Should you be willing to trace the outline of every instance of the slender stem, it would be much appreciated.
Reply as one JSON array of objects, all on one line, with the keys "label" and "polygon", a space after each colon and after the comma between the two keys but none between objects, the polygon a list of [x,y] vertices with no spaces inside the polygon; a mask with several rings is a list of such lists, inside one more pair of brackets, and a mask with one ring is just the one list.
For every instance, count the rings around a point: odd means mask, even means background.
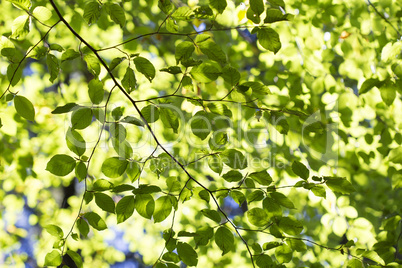
[{"label": "slender stem", "polygon": [[398,35],[398,39],[401,39],[401,34],[395,26],[381,13],[379,11],[375,6],[370,0],[367,0],[368,3],[381,18],[392,27],[397,34]]}]

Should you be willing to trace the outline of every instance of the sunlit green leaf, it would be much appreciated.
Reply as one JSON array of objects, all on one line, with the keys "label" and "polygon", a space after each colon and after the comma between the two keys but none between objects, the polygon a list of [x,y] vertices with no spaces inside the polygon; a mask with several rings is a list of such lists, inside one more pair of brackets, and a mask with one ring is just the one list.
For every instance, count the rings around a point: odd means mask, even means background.
[{"label": "sunlit green leaf", "polygon": [[76,164],[76,160],[73,158],[67,155],[62,154],[58,154],[58,155],[53,156],[47,164],[46,169],[48,171],[55,175],[60,176],[65,176],[69,174],[70,172],[74,170]]},{"label": "sunlit green leaf", "polygon": [[49,225],[48,225],[44,227],[47,232],[53,236],[60,238],[63,238],[64,236],[63,230],[58,226],[56,225],[51,225],[53,224]]},{"label": "sunlit green leaf", "polygon": [[156,74],[155,68],[151,62],[147,59],[142,57],[138,57],[134,58],[134,63],[137,70],[138,71],[144,75],[151,83],[154,78],[155,78],[155,72]]},{"label": "sunlit green leaf", "polygon": [[235,169],[245,169],[247,166],[247,160],[243,154],[239,151],[235,149],[227,149],[220,154],[221,157],[223,162],[228,166]]},{"label": "sunlit green leaf", "polygon": [[177,251],[180,258],[183,262],[189,266],[196,266],[198,263],[198,255],[196,251],[188,244],[187,243],[179,242],[177,245]]},{"label": "sunlit green leaf", "polygon": [[337,177],[325,177],[326,181],[326,185],[333,191],[338,192],[344,194],[349,194],[355,191],[355,189],[351,183],[347,180],[345,178]]},{"label": "sunlit green leaf", "polygon": [[130,196],[125,196],[117,203],[116,207],[117,223],[121,223],[128,219],[130,217],[131,217],[134,212],[135,206],[135,200],[133,195],[128,195]]},{"label": "sunlit green leaf", "polygon": [[100,208],[105,211],[112,213],[116,212],[115,211],[115,204],[113,200],[110,196],[103,193],[94,193],[95,198],[95,202],[98,206]]},{"label": "sunlit green leaf", "polygon": [[83,16],[88,25],[93,25],[91,24],[96,23],[100,16],[100,8],[101,8],[98,2],[96,1],[89,1],[91,2],[87,2],[84,8],[84,12]]},{"label": "sunlit green leaf", "polygon": [[267,225],[269,223],[269,219],[268,214],[264,209],[258,208],[253,208],[249,210],[248,210],[246,214],[249,221],[252,224],[259,227],[263,227]]},{"label": "sunlit green leaf", "polygon": [[62,258],[61,254],[58,250],[54,250],[47,254],[46,253],[44,265],[47,266],[57,266],[61,264],[62,262]]},{"label": "sunlit green leaf", "polygon": [[34,121],[35,113],[34,107],[33,106],[31,102],[26,98],[18,95],[14,97],[14,106],[18,114],[24,118],[31,121]]},{"label": "sunlit green leaf", "polygon": [[222,256],[226,254],[231,251],[234,245],[234,237],[232,233],[228,228],[222,226],[220,227],[219,227],[215,233],[215,242],[222,251]]}]

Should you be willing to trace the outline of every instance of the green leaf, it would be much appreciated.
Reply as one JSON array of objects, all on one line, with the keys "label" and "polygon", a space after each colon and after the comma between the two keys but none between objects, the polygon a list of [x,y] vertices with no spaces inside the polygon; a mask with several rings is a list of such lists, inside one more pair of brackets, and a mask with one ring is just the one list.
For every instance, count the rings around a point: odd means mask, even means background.
[{"label": "green leaf", "polygon": [[279,219],[278,223],[278,227],[284,232],[290,235],[299,235],[303,230],[303,225],[300,221],[293,219],[289,217],[283,217]]},{"label": "green leaf", "polygon": [[170,177],[166,179],[166,183],[168,190],[169,193],[179,192],[181,189],[182,188],[180,182],[179,182],[177,177]]},{"label": "green leaf", "polygon": [[134,212],[135,206],[135,199],[133,195],[128,195],[130,196],[125,196],[117,203],[116,208],[117,222],[118,224],[123,222],[129,218],[130,217],[131,217]]},{"label": "green leaf", "polygon": [[68,148],[77,155],[80,156],[84,154],[86,150],[86,143],[83,137],[76,131],[70,128],[69,128],[66,134],[66,143]]},{"label": "green leaf", "polygon": [[294,161],[292,164],[292,171],[298,176],[304,180],[307,180],[309,177],[309,171],[304,164],[298,161]]},{"label": "green leaf", "polygon": [[201,197],[200,198],[204,200],[208,203],[210,200],[210,195],[208,191],[206,190],[202,190],[197,194]]},{"label": "green leaf", "polygon": [[5,0],[9,2],[10,2],[17,7],[23,10],[28,11],[31,5],[31,1],[29,0]]},{"label": "green leaf", "polygon": [[264,12],[264,5],[263,0],[250,0],[250,6],[253,11],[259,16],[260,15]]},{"label": "green leaf", "polygon": [[197,228],[196,234],[194,238],[195,244],[198,246],[204,246],[208,244],[210,239],[213,237],[214,233],[212,228],[208,226],[201,226],[203,227]]},{"label": "green leaf", "polygon": [[247,166],[247,160],[241,152],[235,149],[226,149],[228,150],[224,150],[220,155],[222,159],[223,163],[224,163],[228,166],[235,169],[245,169]]},{"label": "green leaf", "polygon": [[88,94],[93,104],[100,104],[102,101],[104,97],[104,94],[103,83],[96,78],[93,78],[88,84]]},{"label": "green leaf", "polygon": [[144,75],[151,83],[154,78],[155,78],[155,72],[156,74],[155,68],[151,62],[147,59],[142,57],[138,57],[134,58],[134,63],[137,70],[138,71]]},{"label": "green leaf", "polygon": [[91,1],[87,3],[84,8],[84,12],[83,17],[85,21],[86,21],[88,25],[93,25],[91,24],[96,23],[100,16],[100,10],[101,8],[97,1]]},{"label": "green leaf", "polygon": [[135,189],[135,187],[131,185],[127,184],[119,184],[121,185],[114,186],[112,191],[116,193],[119,193],[127,191],[131,191]]},{"label": "green leaf", "polygon": [[159,114],[160,114],[159,110],[156,106],[152,105],[149,105],[142,108],[141,113],[144,117],[145,119],[148,123],[152,123],[158,120],[159,118]]},{"label": "green leaf", "polygon": [[211,132],[212,126],[207,113],[203,111],[198,111],[192,118],[190,122],[191,130],[193,134],[203,140],[208,137],[209,133]]},{"label": "green leaf", "polygon": [[53,224],[49,225],[48,225],[44,227],[47,232],[53,236],[57,237],[58,238],[62,239],[64,236],[63,230],[58,226],[56,225],[51,225]]},{"label": "green leaf", "polygon": [[263,185],[267,186],[271,184],[273,180],[272,179],[268,172],[265,170],[263,170],[258,172],[254,172],[250,174],[249,173],[249,177],[253,179],[255,181],[262,185]]},{"label": "green leaf", "polygon": [[171,74],[177,74],[182,73],[182,71],[180,67],[178,66],[168,66],[170,67],[160,69],[161,72],[167,72]]},{"label": "green leaf", "polygon": [[222,251],[222,256],[231,251],[234,245],[234,237],[231,231],[227,228],[223,226],[220,226],[215,233],[215,242],[217,245]]},{"label": "green leaf", "polygon": [[83,266],[83,264],[81,256],[76,252],[71,250],[67,250],[67,252],[66,252],[74,262],[77,268],[82,268]]},{"label": "green leaf", "polygon": [[95,198],[95,202],[98,206],[98,207],[107,212],[114,213],[115,213],[115,204],[112,198],[109,196],[103,193],[101,193],[97,192],[99,193],[94,193]]},{"label": "green leaf", "polygon": [[219,223],[221,222],[221,217],[219,213],[215,210],[208,209],[204,209],[202,210],[201,211],[201,212],[203,215],[216,222]]},{"label": "green leaf", "polygon": [[98,77],[100,73],[100,65],[97,57],[93,54],[88,54],[84,56],[84,59],[87,65],[87,68],[90,73],[96,77]]},{"label": "green leaf", "polygon": [[126,170],[127,175],[128,175],[132,182],[136,181],[140,177],[141,173],[141,169],[138,163],[134,162],[129,162],[129,164]]},{"label": "green leaf", "polygon": [[158,2],[158,6],[162,11],[164,13],[167,15],[173,10],[173,3],[172,5],[171,0],[159,0]]},{"label": "green leaf", "polygon": [[178,133],[179,123],[179,119],[176,112],[172,112],[174,111],[170,108],[167,108],[170,106],[161,106],[159,110],[160,114],[160,119],[161,117],[162,122],[165,127],[173,129],[174,134],[175,133]]},{"label": "green leaf", "polygon": [[189,59],[194,51],[195,50],[193,42],[185,41],[184,42],[180,42],[176,47],[175,55],[176,63],[177,64],[178,64],[183,60]]},{"label": "green leaf", "polygon": [[89,225],[90,225],[95,229],[99,231],[106,229],[107,229],[107,226],[105,222],[97,213],[93,212],[88,212],[84,214],[84,216],[88,221]]},{"label": "green leaf", "polygon": [[246,16],[249,20],[250,20],[255,24],[259,24],[261,20],[259,15],[250,7],[247,9]]},{"label": "green leaf", "polygon": [[226,132],[218,131],[216,133],[215,131],[210,139],[209,138],[208,144],[212,151],[213,150],[220,151],[224,150],[225,146],[228,142],[228,136]]},{"label": "green leaf", "polygon": [[93,191],[105,191],[113,189],[113,184],[107,180],[103,179],[97,179],[93,184]]},{"label": "green leaf", "polygon": [[138,126],[144,127],[144,124],[142,120],[138,118],[131,116],[127,116],[120,121],[122,122],[132,124]]},{"label": "green leaf", "polygon": [[224,67],[222,71],[222,77],[224,80],[226,82],[232,87],[236,85],[240,80],[240,76],[241,78],[239,71],[235,68],[228,65]]},{"label": "green leaf", "polygon": [[52,44],[50,44],[49,47],[50,50],[54,50],[59,52],[63,52],[64,50],[64,49],[61,45],[54,43]]},{"label": "green leaf", "polygon": [[62,154],[58,154],[54,156],[53,156],[47,164],[46,169],[48,171],[55,175],[60,176],[64,176],[68,175],[71,171],[73,171],[76,165],[76,160],[73,158],[67,155]]},{"label": "green leaf", "polygon": [[20,80],[22,76],[22,68],[17,65],[19,64],[13,63],[11,64],[9,64],[7,68],[7,77],[10,82],[11,86],[13,86],[14,87]]},{"label": "green leaf", "polygon": [[266,18],[264,19],[264,23],[272,23],[282,21],[288,21],[291,16],[290,14],[283,14],[281,10],[272,8],[268,8],[266,12]]},{"label": "green leaf", "polygon": [[209,40],[197,44],[203,54],[207,55],[207,57],[211,60],[213,60],[223,64],[226,63],[226,56],[220,46],[210,39],[207,39]]},{"label": "green leaf", "polygon": [[176,263],[180,262],[180,259],[178,255],[172,252],[165,252],[167,253],[163,254],[162,259],[169,262],[173,262]]},{"label": "green leaf", "polygon": [[240,206],[246,201],[246,198],[244,194],[240,191],[236,190],[232,190],[230,193],[230,195],[236,203]]},{"label": "green leaf", "polygon": [[70,102],[65,105],[57,107],[52,112],[52,114],[62,114],[70,112],[76,107],[79,106],[78,104]]},{"label": "green leaf", "polygon": [[229,182],[236,182],[240,181],[243,177],[243,176],[239,171],[235,170],[231,170],[225,174],[222,175],[223,179]]},{"label": "green leaf", "polygon": [[381,60],[385,62],[395,59],[401,54],[402,48],[402,42],[400,41],[398,41],[392,44],[391,42],[390,42],[385,45],[382,50],[381,55]]},{"label": "green leaf", "polygon": [[270,256],[269,256],[265,254],[261,254],[255,257],[255,263],[256,263],[258,267],[263,268],[268,268],[272,267],[273,262]]},{"label": "green leaf", "polygon": [[392,149],[391,150],[389,154],[389,161],[396,164],[402,164],[402,148],[400,145],[399,147]]},{"label": "green leaf", "polygon": [[84,107],[80,107],[82,108],[79,108],[72,113],[71,118],[72,129],[84,129],[90,125],[91,124],[93,115],[92,110],[91,108]]},{"label": "green leaf", "polygon": [[135,208],[140,215],[145,218],[150,219],[151,219],[152,216],[154,212],[155,206],[155,202],[153,198],[150,194],[137,194],[135,198]]},{"label": "green leaf", "polygon": [[50,75],[50,76],[49,80],[52,84],[54,81],[58,76],[60,70],[60,66],[59,61],[54,55],[48,53],[46,61]]},{"label": "green leaf", "polygon": [[251,209],[246,212],[247,217],[250,223],[256,226],[261,227],[265,227],[269,222],[269,217],[267,212],[263,209],[255,207]]},{"label": "green leaf", "polygon": [[300,252],[305,252],[307,249],[306,245],[302,240],[294,239],[286,239],[286,243],[295,251]]},{"label": "green leaf", "polygon": [[35,18],[42,22],[44,22],[50,19],[52,15],[52,12],[50,10],[43,6],[36,6],[32,13]]},{"label": "green leaf", "polygon": [[337,177],[324,177],[326,181],[326,184],[332,191],[337,192],[344,194],[349,194],[355,191],[356,191],[352,184],[345,178]]},{"label": "green leaf", "polygon": [[138,186],[140,187],[134,189],[133,192],[135,194],[144,194],[157,193],[162,191],[160,187],[155,185],[142,184]]},{"label": "green leaf", "polygon": [[123,175],[126,170],[128,164],[127,160],[121,159],[117,157],[112,157],[107,159],[103,162],[101,170],[103,174],[110,178],[116,178],[122,175]]},{"label": "green leaf", "polygon": [[276,200],[272,198],[268,197],[266,197],[263,201],[263,208],[269,212],[271,214],[275,216],[281,216],[282,214],[282,208]]},{"label": "green leaf", "polygon": [[263,245],[263,250],[269,250],[273,248],[275,248],[282,245],[284,243],[273,241],[265,243]]},{"label": "green leaf", "polygon": [[275,54],[280,50],[281,46],[280,38],[279,37],[278,33],[274,30],[270,28],[259,28],[257,34],[258,41],[261,46],[266,49],[275,53]]},{"label": "green leaf", "polygon": [[196,266],[198,263],[198,255],[196,251],[188,244],[183,242],[179,242],[177,245],[177,252],[180,258],[186,265],[191,266]]},{"label": "green leaf", "polygon": [[225,10],[227,6],[227,1],[225,0],[209,0],[209,3],[212,8],[218,11],[218,13],[223,13],[224,9]]},{"label": "green leaf", "polygon": [[34,121],[35,113],[34,107],[33,106],[31,102],[26,98],[18,95],[14,97],[14,105],[15,109],[20,116],[28,120],[33,121]]},{"label": "green leaf", "polygon": [[167,218],[170,214],[172,210],[172,205],[171,200],[169,196],[160,196],[155,202],[155,209],[153,215],[154,223],[161,222]]},{"label": "green leaf", "polygon": [[136,82],[136,78],[133,70],[129,67],[127,67],[126,72],[122,80],[122,84],[125,89],[126,89],[128,93],[131,93],[135,88],[137,83]]},{"label": "green leaf", "polygon": [[204,62],[197,66],[193,67],[190,73],[195,80],[204,83],[208,83],[216,80],[222,72],[220,70],[217,66],[209,62]]},{"label": "green leaf", "polygon": [[30,27],[29,28],[30,23],[29,16],[27,15],[23,15],[18,17],[13,21],[11,28],[12,31],[12,35],[10,37],[15,39],[22,38],[23,38],[29,33]]},{"label": "green leaf", "polygon": [[89,232],[89,226],[87,222],[82,218],[79,218],[77,221],[77,227],[80,233],[83,237],[87,237],[87,236]]},{"label": "green leaf", "polygon": [[263,191],[259,189],[252,191],[251,193],[247,195],[247,200],[249,204],[252,202],[259,201],[263,200],[265,195]]},{"label": "green leaf", "polygon": [[223,167],[223,163],[219,155],[211,155],[208,159],[208,165],[212,171],[217,172],[215,173],[221,174]]},{"label": "green leaf", "polygon": [[116,57],[118,58],[114,58],[111,62],[109,66],[110,71],[112,71],[122,62],[127,58],[123,57]]},{"label": "green leaf", "polygon": [[381,81],[378,79],[371,78],[366,80],[365,80],[361,86],[359,90],[359,94],[363,94],[366,93],[374,87],[381,87],[381,85],[386,81]]},{"label": "green leaf", "polygon": [[348,261],[347,266],[347,268],[362,268],[364,267],[362,262],[360,260],[352,258],[352,259]]},{"label": "green leaf", "polygon": [[276,248],[275,251],[275,256],[279,263],[287,263],[291,261],[293,253],[292,249],[288,246],[284,244],[282,244],[282,245]]},{"label": "green leaf", "polygon": [[397,88],[396,84],[389,80],[384,84],[380,87],[380,89],[381,97],[385,104],[387,104],[389,107],[393,103],[396,97],[396,94]]},{"label": "green leaf", "polygon": [[57,250],[53,250],[53,251],[47,254],[46,253],[45,259],[44,266],[59,266],[62,262],[62,258],[61,253]]},{"label": "green leaf", "polygon": [[324,187],[320,185],[316,185],[310,189],[313,193],[315,195],[319,197],[327,198],[326,197],[326,191]]},{"label": "green leaf", "polygon": [[78,52],[72,49],[67,49],[62,55],[61,60],[62,64],[65,61],[72,60],[80,56],[81,54]]},{"label": "green leaf", "polygon": [[362,255],[362,256],[378,263],[378,264],[385,265],[385,264],[384,260],[380,257],[376,251],[368,250],[370,251],[365,251]]},{"label": "green leaf", "polygon": [[107,10],[110,17],[115,23],[119,24],[122,29],[125,26],[126,22],[126,18],[124,9],[118,4],[114,3],[112,4],[107,4]]},{"label": "green leaf", "polygon": [[284,194],[278,192],[277,192],[270,193],[271,196],[276,202],[282,206],[290,209],[294,209],[295,207],[292,201],[285,196]]},{"label": "green leaf", "polygon": [[85,163],[81,161],[78,161],[75,168],[75,174],[79,182],[84,181],[87,176],[87,167]]},{"label": "green leaf", "polygon": [[194,13],[192,9],[191,9],[187,6],[182,6],[175,10],[176,11],[172,14],[172,18],[176,19],[177,20],[184,20],[193,19],[194,17]]},{"label": "green leaf", "polygon": [[85,192],[84,197],[84,201],[85,199],[86,204],[88,204],[93,200],[93,196],[94,196],[93,192],[87,192],[89,191]]}]

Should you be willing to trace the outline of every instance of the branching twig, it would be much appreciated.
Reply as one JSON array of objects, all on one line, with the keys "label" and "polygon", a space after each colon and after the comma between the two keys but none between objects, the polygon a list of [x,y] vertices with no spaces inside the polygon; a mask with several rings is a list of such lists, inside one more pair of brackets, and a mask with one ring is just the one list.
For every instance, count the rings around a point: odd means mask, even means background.
[{"label": "branching twig", "polygon": [[370,0],[367,0],[368,3],[381,18],[392,27],[397,34],[398,35],[398,39],[400,39],[402,35],[401,34],[398,30],[384,15],[379,12],[379,11],[375,6]]}]

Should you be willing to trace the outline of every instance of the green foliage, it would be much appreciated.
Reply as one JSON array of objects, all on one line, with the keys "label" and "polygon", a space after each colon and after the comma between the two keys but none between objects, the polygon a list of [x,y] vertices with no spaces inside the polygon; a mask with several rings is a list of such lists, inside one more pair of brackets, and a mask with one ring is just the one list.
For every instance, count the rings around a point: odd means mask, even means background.
[{"label": "green foliage", "polygon": [[[167,267],[334,267],[401,266],[401,244],[402,128],[402,80],[401,1],[327,1],[263,0],[237,1],[218,0],[174,1],[106,1],[8,0],[0,2],[0,89],[0,206],[2,210],[0,241],[0,257],[6,266],[20,267],[27,263],[37,266],[106,266],[123,261],[128,253],[140,256],[140,266]],[[35,249],[31,256],[16,250],[23,239],[35,239]],[[127,245],[130,252],[111,247],[110,241]],[[117,241],[116,230],[124,232],[123,241]],[[29,217],[19,217],[27,211],[33,212]]]}]

